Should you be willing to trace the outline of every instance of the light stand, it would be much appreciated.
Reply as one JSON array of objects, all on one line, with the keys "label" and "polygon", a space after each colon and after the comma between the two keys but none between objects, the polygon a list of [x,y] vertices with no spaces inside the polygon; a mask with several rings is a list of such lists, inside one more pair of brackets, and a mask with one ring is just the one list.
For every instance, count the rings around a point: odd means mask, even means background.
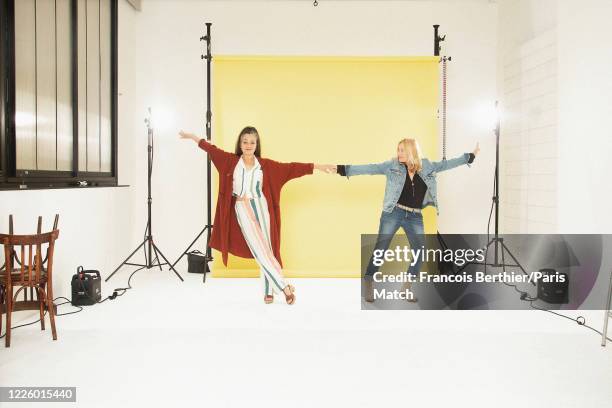
[{"label": "light stand", "polygon": [[[494,243],[494,259],[493,263],[487,263],[485,258],[484,266],[489,265],[493,267],[501,267],[505,269],[506,266],[515,267],[519,267],[524,274],[527,275],[525,270],[503,241],[503,238],[499,237],[499,163],[500,141],[500,120],[497,100],[495,104],[496,116],[496,126],[494,131],[496,139],[496,160],[495,171],[494,194],[492,198],[495,211],[495,230],[494,237],[487,243],[486,250],[487,254],[490,245]],[[516,264],[505,264],[505,253],[508,253]],[[501,255],[501,263],[499,257],[500,253]]]},{"label": "light stand", "polygon": [[[152,232],[152,201],[151,190],[152,170],[154,147],[154,136],[151,118],[151,108],[149,108],[149,117],[144,119],[147,125],[148,135],[148,145],[147,149],[148,159],[148,198],[147,202],[148,210],[148,217],[144,240],[136,248],[104,281],[108,281],[119,269],[125,265],[132,266],[139,266],[137,270],[154,268],[157,265],[161,271],[163,265],[169,265],[169,267],[182,282],[183,279],[170,263],[154,242]],[[135,253],[144,247],[145,264],[130,263],[129,261]],[[153,254],[154,252],[157,264],[154,263]],[[163,258],[164,262],[160,263],[159,256]]]},{"label": "light stand", "polygon": [[[504,242],[504,238],[499,237],[499,163],[500,141],[500,120],[497,100],[495,104],[496,116],[496,126],[494,130],[496,141],[496,156],[494,182],[494,193],[492,199],[492,205],[495,210],[495,229],[494,236],[488,242],[485,248],[485,258],[484,262],[470,262],[463,265],[458,272],[459,273],[469,265],[484,265],[484,271],[486,275],[486,266],[501,267],[505,273],[506,267],[519,267],[524,274],[529,275]],[[492,263],[487,262],[489,247],[494,244],[494,259]],[[505,254],[509,255],[516,264],[507,264],[505,260]],[[535,286],[535,282],[531,282]]]},{"label": "light stand", "polygon": [[[211,206],[211,163],[210,156],[208,156],[206,168],[207,188],[207,223],[195,238],[172,265],[172,268],[184,257],[201,236],[207,231],[207,244],[205,258],[205,270],[203,276],[203,282],[205,281],[206,273],[210,271],[208,263],[213,260],[210,245],[209,247],[211,232],[213,227],[212,223]],[[211,122],[212,118],[211,105],[211,63],[212,59],[211,48],[211,23],[205,23],[206,27],[206,36],[200,37],[200,41],[206,41],[206,55],[201,55],[201,58],[206,60],[207,105],[206,118],[206,137],[209,142],[211,139]]]}]

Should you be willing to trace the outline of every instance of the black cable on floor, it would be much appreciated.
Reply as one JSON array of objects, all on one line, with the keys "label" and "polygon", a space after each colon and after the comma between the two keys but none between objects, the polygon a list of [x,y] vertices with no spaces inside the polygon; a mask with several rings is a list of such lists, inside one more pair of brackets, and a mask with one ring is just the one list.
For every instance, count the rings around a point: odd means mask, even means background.
[{"label": "black cable on floor", "polygon": [[[70,312],[68,312],[60,314],[56,314],[56,316],[61,316],[65,315],[74,314],[82,311],[84,307],[80,306],[74,306],[78,308],[78,310]],[[57,307],[62,305],[71,303],[72,302],[68,299],[62,296],[55,298],[54,300],[54,304],[57,299],[64,299],[67,301],[59,304],[54,305]]]},{"label": "black cable on floor", "polygon": [[[95,303],[99,304],[102,303],[110,299],[111,300],[124,295],[129,289],[133,289],[130,282],[135,273],[145,268],[144,267],[136,270],[132,272],[128,279],[128,286],[124,288],[118,288],[114,289],[113,294],[108,296],[104,299]],[[56,307],[67,304],[72,303],[67,297],[59,296],[52,301]],[[56,316],[61,316],[79,313],[84,309],[82,306],[74,306],[79,309],[74,311],[63,313],[57,313]],[[40,318],[35,321],[11,327],[11,330],[32,325],[40,322]],[[67,301],[55,305],[55,301],[59,299],[64,299]],[[0,335],[0,340],[6,336],[6,331],[4,334]],[[44,309],[43,318],[47,315],[47,310]],[[118,291],[122,291],[119,294]]]},{"label": "black cable on floor", "polygon": [[[597,333],[601,336],[603,336],[602,332],[586,324],[586,320],[583,316],[579,316],[575,318],[570,317],[560,313],[555,312],[550,310],[537,307],[533,305],[534,301],[538,300],[538,297],[530,297],[528,292],[525,292],[517,288],[516,285],[509,284],[505,282],[501,282],[505,285],[511,287],[522,296],[520,296],[520,301],[528,301],[532,309],[538,310],[550,313],[564,318],[569,320],[574,321],[579,325],[588,328]],[[489,238],[491,217],[495,203],[495,198],[496,180],[494,177],[493,190],[494,198],[492,203],[488,221],[487,226],[487,243],[489,242]],[[485,274],[486,272],[486,263],[488,250],[488,246],[485,252]],[[612,338],[606,337],[610,341],[612,341]]]},{"label": "black cable on floor", "polygon": [[[116,298],[124,295],[129,289],[133,289],[130,282],[131,282],[132,277],[138,272],[143,269],[145,268],[143,267],[137,269],[131,273],[128,279],[128,286],[124,288],[118,288],[114,289],[113,294],[109,296],[108,295],[105,299],[95,302],[99,304],[104,302],[108,300],[112,300]],[[157,255],[156,258],[154,259],[157,259]]]},{"label": "black cable on floor", "polygon": [[[70,300],[64,297],[61,296],[54,299],[54,305],[56,306],[60,306],[69,303],[71,303]],[[17,329],[17,328],[29,326],[40,322],[40,318],[35,321],[11,327],[11,330]],[[79,310],[74,311],[60,314],[56,314],[56,316],[60,316],[64,315],[73,314],[77,313],[83,310],[83,307],[79,306],[75,306],[79,308]],[[55,305],[55,301],[58,299],[64,299],[67,301],[62,303],[58,304]],[[47,310],[45,308],[43,315],[43,319],[47,314]],[[4,338],[6,335],[6,331],[4,334],[0,335],[0,339]]]},{"label": "black cable on floor", "polygon": [[[534,300],[530,300],[530,306],[534,309],[543,311],[548,312],[553,314],[575,322],[579,325],[588,328],[597,333],[601,336],[603,336],[603,333],[592,327],[586,324],[586,320],[583,316],[579,316],[575,318],[570,317],[563,314],[559,313],[546,309],[539,308],[534,306],[532,304]],[[611,338],[606,336],[607,340],[612,341],[612,339]]]}]

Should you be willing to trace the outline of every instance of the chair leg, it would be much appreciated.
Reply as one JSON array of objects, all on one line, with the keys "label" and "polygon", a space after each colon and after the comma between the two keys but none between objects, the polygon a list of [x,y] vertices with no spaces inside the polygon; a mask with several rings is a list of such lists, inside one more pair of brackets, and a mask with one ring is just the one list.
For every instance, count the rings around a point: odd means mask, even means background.
[{"label": "chair leg", "polygon": [[37,288],[37,299],[39,303],[40,321],[41,326],[41,330],[45,330],[44,312],[45,306],[45,301],[46,297],[43,290],[43,293],[42,291],[43,296],[41,296],[41,288]]},{"label": "chair leg", "polygon": [[[0,285],[0,308],[5,307],[5,301],[4,290],[4,286]],[[0,309],[0,334],[2,331],[2,318],[3,318],[2,314],[4,314]]]},{"label": "chair leg", "polygon": [[47,292],[47,306],[49,314],[51,327],[52,331],[52,336],[53,340],[57,340],[57,335],[55,323],[55,318],[52,295],[51,294],[51,287],[49,284],[49,292]]},{"label": "chair leg", "polygon": [[[51,282],[46,282],[45,281],[45,286],[43,286],[43,287],[46,292],[47,296],[51,301],[52,306],[53,304],[53,290]],[[52,307],[50,311],[49,309],[49,313],[55,315],[54,310]]]},{"label": "chair leg", "polygon": [[12,303],[12,298],[13,294],[12,287],[7,291],[7,311],[6,326],[5,347],[10,347],[11,333],[11,325]]}]

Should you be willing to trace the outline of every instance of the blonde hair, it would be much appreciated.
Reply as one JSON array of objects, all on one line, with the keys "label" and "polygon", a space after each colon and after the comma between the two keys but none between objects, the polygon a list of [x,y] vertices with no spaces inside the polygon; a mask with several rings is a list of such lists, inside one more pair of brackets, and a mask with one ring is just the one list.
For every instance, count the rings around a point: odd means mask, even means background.
[{"label": "blonde hair", "polygon": [[403,145],[405,152],[411,152],[414,159],[414,171],[417,172],[422,170],[422,163],[420,147],[416,139],[410,138],[405,138],[401,140],[398,144]]}]

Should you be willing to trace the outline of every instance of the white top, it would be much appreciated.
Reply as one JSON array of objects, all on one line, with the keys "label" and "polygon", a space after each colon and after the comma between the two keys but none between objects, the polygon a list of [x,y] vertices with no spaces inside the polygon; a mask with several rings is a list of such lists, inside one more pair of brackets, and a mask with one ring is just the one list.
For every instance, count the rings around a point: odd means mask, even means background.
[{"label": "white top", "polygon": [[246,165],[241,157],[234,169],[233,178],[233,194],[242,197],[253,198],[262,196],[262,192],[263,172],[260,164],[256,157],[254,158],[255,164],[251,169],[247,169]]}]

